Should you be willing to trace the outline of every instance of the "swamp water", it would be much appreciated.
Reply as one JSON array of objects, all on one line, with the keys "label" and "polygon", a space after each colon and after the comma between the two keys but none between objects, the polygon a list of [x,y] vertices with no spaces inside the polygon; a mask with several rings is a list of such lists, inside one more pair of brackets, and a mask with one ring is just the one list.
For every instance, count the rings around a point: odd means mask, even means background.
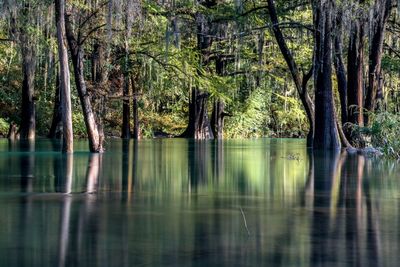
[{"label": "swamp water", "polygon": [[324,153],[307,151],[304,140],[267,139],[249,140],[208,141],[196,142],[182,139],[132,141],[110,140],[106,143],[107,151],[102,155],[86,153],[86,142],[75,142],[75,154],[67,156],[59,154],[60,144],[41,139],[33,145],[0,141],[0,266],[30,266],[34,267],[63,266],[274,266],[397,266],[400,261],[400,179],[398,163],[379,159],[329,152]]}]

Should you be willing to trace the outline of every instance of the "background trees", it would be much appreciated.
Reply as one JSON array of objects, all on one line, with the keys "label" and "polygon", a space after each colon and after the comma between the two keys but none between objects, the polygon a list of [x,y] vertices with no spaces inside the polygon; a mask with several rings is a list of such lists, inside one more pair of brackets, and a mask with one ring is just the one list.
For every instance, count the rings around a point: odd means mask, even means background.
[{"label": "background trees", "polygon": [[[337,147],[338,134],[342,126],[353,145],[362,145],[354,135],[355,131],[367,133],[377,114],[383,111],[393,114],[399,109],[398,97],[399,79],[399,30],[398,13],[395,1],[389,0],[362,1],[344,0],[324,3],[327,14],[306,1],[291,1],[271,0],[267,2],[191,1],[97,1],[67,0],[65,13],[66,33],[70,58],[69,64],[75,74],[71,76],[72,117],[75,137],[89,137],[91,151],[102,151],[103,136],[141,137],[182,135],[195,138],[248,137],[262,136],[287,137],[308,137],[309,144],[322,142],[329,147]],[[61,79],[57,74],[61,62],[57,56],[57,34],[53,1],[27,1],[15,3],[9,0],[1,5],[0,34],[0,131],[5,136],[12,121],[18,125],[21,138],[33,138],[35,132],[40,136],[48,134],[50,128],[54,137],[54,125],[60,124],[59,107],[60,91],[55,90]],[[321,15],[329,17],[330,24],[319,30]],[[307,81],[315,79],[315,85]]]}]

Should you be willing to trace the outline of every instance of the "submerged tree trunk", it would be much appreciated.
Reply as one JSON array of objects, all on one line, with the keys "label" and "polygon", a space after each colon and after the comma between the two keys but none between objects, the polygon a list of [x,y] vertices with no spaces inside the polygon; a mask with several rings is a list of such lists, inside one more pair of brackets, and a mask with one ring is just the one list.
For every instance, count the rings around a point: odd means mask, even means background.
[{"label": "submerged tree trunk", "polygon": [[[223,139],[224,120],[227,113],[225,113],[225,103],[220,99],[218,99],[214,101],[212,114],[211,117],[211,126],[213,134],[215,139],[219,139],[217,140]],[[226,60],[219,56],[216,59],[216,74],[220,76],[223,76],[225,71]]]},{"label": "submerged tree trunk", "polygon": [[[351,29],[348,52],[348,66],[347,70],[348,76],[347,100],[348,108],[348,122],[359,125],[359,126],[363,126],[363,101],[364,99],[363,94],[364,90],[363,89],[364,85],[363,72],[364,48],[364,18],[362,17],[360,18],[355,18],[351,25]],[[364,1],[360,0],[360,4]]]},{"label": "submerged tree trunk", "polygon": [[131,81],[129,50],[129,43],[131,36],[132,31],[131,30],[133,22],[131,18],[132,16],[133,2],[132,0],[128,0],[126,9],[125,18],[125,28],[126,34],[124,39],[125,51],[124,74],[123,102],[122,126],[122,131],[121,138],[130,138],[131,133],[130,130],[130,117],[131,113],[130,108],[130,100],[129,96],[130,92],[130,79]]},{"label": "submerged tree trunk", "polygon": [[343,124],[348,121],[347,104],[347,85],[346,72],[345,65],[343,59],[343,10],[339,9],[336,18],[336,30],[334,42],[334,53],[335,51],[334,64],[335,68],[339,95],[340,100],[341,114],[341,123]]},{"label": "submerged tree trunk", "polygon": [[101,40],[97,40],[94,44],[92,55],[92,83],[93,89],[90,96],[93,112],[95,116],[95,121],[97,125],[98,134],[99,138],[99,143],[103,143],[104,135],[103,123],[103,119],[105,111],[105,95],[107,92],[108,72],[106,67],[107,57],[107,50]]},{"label": "submerged tree trunk", "polygon": [[10,141],[14,141],[18,139],[19,139],[19,135],[18,131],[17,126],[14,122],[11,122],[10,125],[8,132],[7,137]]},{"label": "submerged tree trunk", "polygon": [[274,2],[273,0],[268,0],[268,9],[271,19],[273,26],[273,31],[279,47],[282,54],[287,64],[291,74],[294,82],[301,101],[307,116],[309,124],[310,129],[307,138],[307,146],[312,146],[314,134],[314,126],[315,122],[314,111],[314,105],[312,100],[308,93],[307,88],[308,82],[312,76],[312,70],[308,73],[301,76],[300,72],[294,59],[293,56],[286,43],[285,38],[279,26],[279,22]]},{"label": "submerged tree trunk", "polygon": [[[34,82],[36,66],[36,50],[35,40],[29,31],[32,21],[32,11],[30,3],[22,3],[19,16],[19,18],[16,17],[16,13],[12,12],[10,22],[11,26],[10,30],[12,34],[19,43],[22,59],[22,71],[23,75],[22,94],[21,112],[20,137],[23,140],[35,140],[35,134],[36,123],[35,114],[35,99],[34,92],[35,94]],[[6,1],[5,6],[11,5],[13,4]],[[18,23],[19,20],[20,26]]]},{"label": "submerged tree trunk", "polygon": [[68,51],[66,45],[65,22],[65,0],[56,0],[56,13],[57,35],[58,47],[60,70],[60,79],[59,88],[61,99],[61,111],[62,115],[63,135],[63,146],[62,148],[63,152],[73,152],[73,140],[72,117],[72,110],[70,88],[70,75],[69,66]]},{"label": "submerged tree trunk", "polygon": [[21,32],[20,42],[21,42],[23,79],[22,96],[21,117],[20,134],[20,138],[24,140],[31,140],[35,139],[35,130],[36,126],[35,111],[34,83],[35,71],[35,64],[36,64],[34,48],[32,44],[28,40],[27,33]]},{"label": "submerged tree trunk", "polygon": [[207,109],[208,93],[202,92],[198,89],[193,89],[191,93],[191,99],[189,103],[189,119],[188,126],[186,130],[182,135],[182,137],[192,138],[197,139],[213,139],[214,137],[211,126],[208,116]]},{"label": "submerged tree trunk", "polygon": [[[198,139],[213,139],[214,137],[211,126],[208,116],[208,102],[209,94],[200,90],[201,89],[197,87],[191,90],[191,99],[189,102],[189,117],[188,126],[184,133],[180,136],[184,137]],[[201,54],[200,64],[205,64],[208,58],[208,50],[211,46],[212,42],[211,33],[212,22],[208,21],[208,18],[204,14],[198,13],[196,14],[197,34],[197,47]],[[206,4],[215,5],[211,2],[206,2],[204,7],[212,7]]]},{"label": "submerged tree trunk", "polygon": [[133,139],[137,140],[140,139],[140,126],[139,122],[138,103],[138,92],[137,87],[135,83],[135,81],[133,77],[131,77],[132,90],[133,96],[133,103],[132,107],[133,115]]},{"label": "submerged tree trunk", "polygon": [[71,23],[69,19],[69,15],[65,15],[66,27],[66,35],[71,54],[74,71],[75,80],[76,86],[80,100],[85,123],[88,136],[89,144],[89,148],[91,152],[103,152],[103,142],[101,134],[99,132],[98,125],[96,121],[94,112],[93,112],[91,100],[86,85],[84,74],[84,55],[83,48],[79,42],[75,38],[73,32]]},{"label": "submerged tree trunk", "polygon": [[62,118],[60,90],[60,76],[59,71],[58,69],[56,80],[56,85],[54,99],[54,103],[52,120],[49,132],[47,136],[49,138],[60,138],[59,135],[59,126],[61,122]]},{"label": "submerged tree trunk", "polygon": [[315,31],[314,65],[315,99],[315,132],[313,145],[315,149],[337,149],[341,147],[339,139],[335,116],[334,103],[332,88],[332,34],[334,7],[334,0],[319,1],[315,0],[313,2],[313,11]]},{"label": "submerged tree trunk", "polygon": [[214,100],[213,110],[211,118],[211,125],[213,134],[215,139],[219,139],[217,140],[223,139],[223,135],[224,119],[226,115],[224,111],[225,105],[221,100],[216,100],[215,102]]},{"label": "submerged tree trunk", "polygon": [[122,124],[122,133],[121,137],[125,139],[131,138],[130,137],[130,102],[129,93],[130,89],[129,87],[129,83],[130,77],[129,79],[129,74],[126,73],[124,79],[123,98],[123,105]]},{"label": "submerged tree trunk", "polygon": [[[381,65],[383,52],[383,48],[385,33],[386,24],[389,17],[392,5],[393,0],[376,0],[374,8],[374,20],[372,24],[372,35],[370,40],[369,59],[369,65],[368,78],[369,78],[365,102],[365,107],[368,112],[372,112],[376,109],[377,103],[377,94],[382,77],[381,70]],[[368,114],[366,114],[365,119],[365,123],[368,123]]]}]

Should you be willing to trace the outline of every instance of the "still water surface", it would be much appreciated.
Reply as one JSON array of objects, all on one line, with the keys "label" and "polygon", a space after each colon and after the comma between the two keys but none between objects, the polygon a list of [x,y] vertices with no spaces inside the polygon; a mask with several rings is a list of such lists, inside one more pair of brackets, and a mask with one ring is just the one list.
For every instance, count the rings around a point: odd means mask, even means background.
[{"label": "still water surface", "polygon": [[291,140],[267,139],[217,142],[211,141],[196,142],[183,139],[174,140],[108,141],[106,153],[99,155],[86,153],[86,142],[76,142],[74,155],[64,156],[59,153],[60,145],[47,140],[41,140],[32,145],[0,141],[0,266],[108,266],[338,266],[397,266],[400,261],[400,194],[399,166],[396,162],[330,152],[319,153],[307,151],[304,140]]}]

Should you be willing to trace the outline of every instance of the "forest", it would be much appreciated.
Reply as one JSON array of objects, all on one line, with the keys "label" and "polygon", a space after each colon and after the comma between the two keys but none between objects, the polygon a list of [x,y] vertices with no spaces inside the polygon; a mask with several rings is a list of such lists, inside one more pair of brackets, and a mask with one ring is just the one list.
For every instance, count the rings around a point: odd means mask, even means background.
[{"label": "forest", "polygon": [[180,137],[197,139],[252,138],[259,137],[306,138],[308,146],[317,149],[359,149],[372,146],[390,157],[400,158],[400,98],[400,1],[396,0],[199,0],[193,1],[181,0],[1,0],[0,5],[0,135],[11,140],[33,140],[37,138],[63,138],[63,152],[73,152],[73,139],[87,138],[90,152],[101,152],[107,149],[107,138],[127,138]]}]

